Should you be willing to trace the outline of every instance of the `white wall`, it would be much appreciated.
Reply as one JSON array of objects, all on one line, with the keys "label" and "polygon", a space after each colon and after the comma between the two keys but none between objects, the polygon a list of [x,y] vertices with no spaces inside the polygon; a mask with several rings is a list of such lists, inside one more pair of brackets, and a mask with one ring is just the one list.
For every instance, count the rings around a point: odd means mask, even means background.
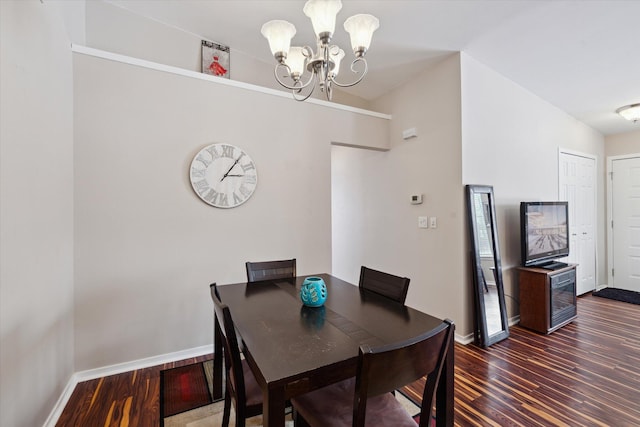
[{"label": "white wall", "polygon": [[[201,71],[201,36],[146,18],[102,0],[93,0],[86,3],[86,35],[87,46],[107,51],[199,72]],[[275,60],[267,63],[256,59],[231,46],[231,66],[230,79],[279,90],[286,90],[275,81],[274,76]],[[334,102],[360,108],[369,109],[371,105],[365,100],[336,89],[333,96]],[[224,45],[225,34],[220,34],[220,39],[210,40]],[[318,91],[312,96],[321,99],[327,99]],[[268,52],[268,45],[265,39],[265,52]],[[260,37],[258,29],[255,34]]]},{"label": "white wall", "polygon": [[[605,283],[604,136],[463,53],[425,72],[417,79],[373,103],[376,110],[389,112],[393,117],[391,125],[391,152],[379,152],[333,147],[334,254],[334,274],[357,282],[358,266],[363,264],[411,277],[407,304],[439,316],[452,318],[457,324],[457,335],[464,337],[472,332],[472,281],[469,264],[466,213],[463,184],[493,185],[495,193],[498,225],[509,317],[518,316],[516,266],[520,265],[519,202],[523,200],[556,200],[558,196],[558,148],[597,156],[597,198],[599,218],[597,239],[598,283]],[[419,215],[438,217],[438,230],[418,230],[416,222]],[[419,137],[402,143],[400,136],[402,129],[418,127]],[[409,194],[423,193],[426,201],[420,206],[409,205]]]},{"label": "white wall", "polygon": [[604,157],[604,137],[599,133],[487,67],[463,52],[462,57],[462,108],[463,184],[493,185],[496,202],[498,229],[501,250],[505,292],[513,298],[507,298],[508,314],[511,318],[519,313],[517,306],[514,302],[517,297],[517,267],[520,263],[519,202],[527,200],[558,200],[558,149],[563,148],[597,157],[597,210],[598,214],[597,243],[598,274],[596,284],[606,282],[605,260]]},{"label": "white wall", "polygon": [[[632,132],[629,132],[607,136],[605,140],[606,142],[605,148],[607,157],[611,156],[615,156],[640,153],[640,130]],[[638,124],[639,128],[640,124]]]},{"label": "white wall", "polygon": [[73,333],[73,134],[72,62],[69,41],[56,2],[32,0],[8,1],[2,0],[0,4],[0,192],[0,425],[13,427],[42,425],[53,407],[74,370]]},{"label": "white wall", "polygon": [[[390,128],[391,151],[383,152],[334,146],[332,159],[333,223],[333,274],[354,283],[358,282],[361,265],[411,278],[406,304],[435,316],[452,318],[456,324],[458,336],[471,333],[471,318],[466,303],[469,292],[464,281],[467,262],[464,253],[465,216],[464,212],[461,162],[460,107],[460,77],[459,56],[454,54],[408,83],[375,101],[374,110],[389,112],[393,117]],[[437,217],[437,229],[417,229],[417,220],[420,215]],[[418,137],[404,142],[401,137],[402,129],[417,127]],[[423,205],[410,205],[411,194],[424,194]]]},{"label": "white wall", "polygon": [[[227,284],[246,280],[245,262],[296,257],[300,275],[331,271],[331,143],[387,145],[388,120],[295,101],[291,99],[147,69],[75,53],[75,232],[76,370],[84,370],[206,345],[212,342],[212,316],[209,283]],[[216,209],[199,200],[190,186],[187,173],[193,157],[202,147],[215,142],[234,144],[246,150],[258,166],[258,188],[250,200],[236,209]]]}]

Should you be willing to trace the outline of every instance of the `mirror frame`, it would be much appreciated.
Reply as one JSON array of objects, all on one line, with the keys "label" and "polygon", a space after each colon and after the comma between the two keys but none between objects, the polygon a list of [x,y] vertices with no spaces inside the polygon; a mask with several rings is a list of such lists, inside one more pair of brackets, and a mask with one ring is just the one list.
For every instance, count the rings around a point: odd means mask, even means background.
[{"label": "mirror frame", "polygon": [[[473,276],[474,297],[476,312],[474,327],[474,337],[476,344],[486,348],[495,343],[505,339],[509,336],[509,328],[505,300],[502,271],[496,220],[493,187],[485,185],[466,185],[467,203],[467,213],[469,224],[470,240],[472,244],[471,252]],[[489,337],[488,333],[484,297],[484,285],[481,280],[482,272],[481,258],[479,252],[478,229],[475,219],[475,210],[474,197],[479,194],[486,194],[488,198],[488,212],[490,216],[491,230],[491,239],[495,270],[495,278],[499,304],[502,329]]]}]

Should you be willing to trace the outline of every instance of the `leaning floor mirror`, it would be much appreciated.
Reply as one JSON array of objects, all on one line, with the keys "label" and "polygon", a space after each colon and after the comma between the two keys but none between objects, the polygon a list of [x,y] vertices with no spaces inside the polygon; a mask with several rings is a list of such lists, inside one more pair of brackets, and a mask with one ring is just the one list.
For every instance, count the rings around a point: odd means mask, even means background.
[{"label": "leaning floor mirror", "polygon": [[473,277],[473,287],[476,315],[475,319],[474,338],[477,345],[487,347],[508,337],[509,331],[505,301],[499,244],[497,232],[493,190],[493,186],[466,185],[467,211],[469,223]]}]

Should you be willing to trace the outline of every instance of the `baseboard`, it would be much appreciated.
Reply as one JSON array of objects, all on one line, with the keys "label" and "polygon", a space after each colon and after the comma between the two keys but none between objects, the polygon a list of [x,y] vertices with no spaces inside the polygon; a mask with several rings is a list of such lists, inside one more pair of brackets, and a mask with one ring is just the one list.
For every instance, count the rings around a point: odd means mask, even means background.
[{"label": "baseboard", "polygon": [[[455,337],[455,341],[463,345],[466,345],[471,343],[474,341],[474,337],[473,333],[463,336],[456,334]],[[510,327],[515,325],[519,323],[520,319],[520,315],[518,315],[508,319],[508,323]]]},{"label": "baseboard", "polygon": [[474,338],[473,333],[463,336],[456,334],[455,335],[454,340],[459,343],[463,345],[465,345],[469,344],[474,341]]},{"label": "baseboard", "polygon": [[72,375],[46,421],[42,427],[55,427],[56,424],[78,383],[89,380],[149,367],[213,353],[213,344],[198,347],[132,361],[107,366],[83,371],[77,372]]},{"label": "baseboard", "polygon": [[199,347],[151,357],[122,363],[99,368],[76,372],[74,375],[78,376],[78,382],[80,382],[135,370],[162,364],[213,353],[213,344]]},{"label": "baseboard", "polygon": [[44,422],[43,427],[55,427],[57,422],[79,381],[77,381],[76,375],[74,372],[69,380],[64,389],[53,408],[48,417]]},{"label": "baseboard", "polygon": [[508,323],[510,327],[515,325],[519,323],[520,319],[520,315],[516,315],[515,317],[509,318]]},{"label": "baseboard", "polygon": [[[72,375],[46,421],[42,427],[55,427],[57,422],[73,392],[77,384],[81,382],[112,375],[172,362],[213,353],[213,344],[203,346],[151,357],[107,366],[83,371],[77,372]],[[466,345],[473,342],[473,333],[464,336],[455,334],[455,341],[461,344]],[[519,322],[519,315],[509,320],[510,327]]]}]

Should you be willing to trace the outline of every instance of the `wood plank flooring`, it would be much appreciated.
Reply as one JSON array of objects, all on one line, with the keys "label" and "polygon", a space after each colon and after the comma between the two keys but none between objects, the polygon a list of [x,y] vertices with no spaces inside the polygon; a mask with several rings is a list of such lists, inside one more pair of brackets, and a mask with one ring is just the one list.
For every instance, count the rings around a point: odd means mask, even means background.
[{"label": "wood plank flooring", "polygon": [[[600,298],[587,295],[578,299],[578,319],[550,335],[542,335],[516,326],[512,328],[510,338],[487,349],[455,344],[455,426],[640,426],[640,306]],[[56,426],[159,426],[159,376],[160,370],[204,360],[209,356],[154,367],[89,381],[78,384]]]},{"label": "wood plank flooring", "polygon": [[80,427],[131,427],[160,426],[160,371],[211,359],[213,355],[209,355],[160,365],[78,383],[57,423],[57,427],[69,426]]}]

